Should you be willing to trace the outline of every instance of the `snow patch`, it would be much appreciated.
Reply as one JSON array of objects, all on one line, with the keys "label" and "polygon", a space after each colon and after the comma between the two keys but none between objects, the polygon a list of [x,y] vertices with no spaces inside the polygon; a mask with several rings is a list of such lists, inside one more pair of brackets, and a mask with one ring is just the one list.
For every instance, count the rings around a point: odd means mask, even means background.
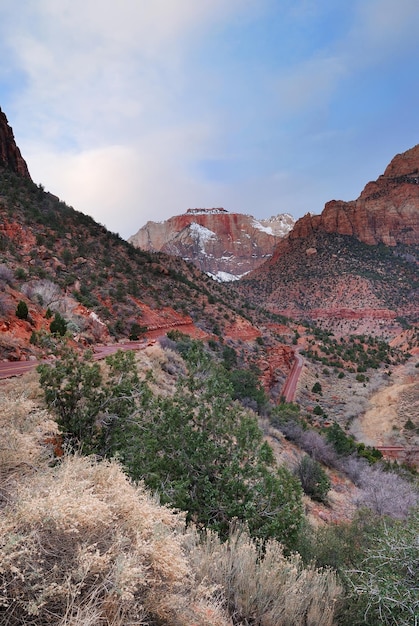
[{"label": "snow patch", "polygon": [[192,222],[189,226],[189,230],[192,237],[200,247],[201,251],[205,251],[205,243],[212,239],[216,239],[217,237],[215,233],[209,229],[199,224]]},{"label": "snow patch", "polygon": [[246,272],[242,274],[238,275],[236,275],[221,271],[220,271],[215,274],[208,272],[207,271],[207,275],[218,282],[231,282],[236,281],[238,280],[250,272]]},{"label": "snow patch", "polygon": [[259,222],[255,220],[253,220],[252,225],[255,228],[265,233],[273,236],[275,234],[274,233],[271,227],[268,227],[264,226]]}]

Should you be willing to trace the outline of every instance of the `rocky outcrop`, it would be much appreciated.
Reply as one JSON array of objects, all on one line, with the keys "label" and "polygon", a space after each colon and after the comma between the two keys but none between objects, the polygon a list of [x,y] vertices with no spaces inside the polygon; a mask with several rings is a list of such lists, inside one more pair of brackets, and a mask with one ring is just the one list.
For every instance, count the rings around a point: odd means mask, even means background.
[{"label": "rocky outcrop", "polygon": [[276,244],[287,234],[294,224],[293,218],[289,215],[279,215],[266,220],[257,220],[249,215],[230,213],[221,207],[213,209],[190,209],[185,213],[171,218],[163,222],[154,222],[150,221],[128,240],[135,246],[148,251],[161,251],[191,261],[203,271],[223,281],[236,279],[254,269],[270,257]]},{"label": "rocky outcrop", "polygon": [[367,184],[357,200],[348,202],[333,200],[327,203],[321,215],[308,214],[297,221],[290,235],[290,239],[305,238],[318,231],[354,236],[365,244],[375,245],[381,243],[390,246],[401,244],[419,244],[419,145],[402,154],[397,155],[378,179]]},{"label": "rocky outcrop", "polygon": [[27,165],[21,154],[19,149],[16,144],[12,128],[9,126],[7,118],[0,108],[0,166],[10,170],[19,175],[31,179]]}]

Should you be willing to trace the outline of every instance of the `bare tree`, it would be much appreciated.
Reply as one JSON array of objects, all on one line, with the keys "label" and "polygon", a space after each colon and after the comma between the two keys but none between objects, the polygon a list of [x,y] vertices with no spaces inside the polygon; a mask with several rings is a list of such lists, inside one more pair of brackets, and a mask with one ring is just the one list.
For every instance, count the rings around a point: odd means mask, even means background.
[{"label": "bare tree", "polygon": [[359,485],[361,489],[357,502],[358,506],[365,506],[380,515],[386,515],[395,519],[405,519],[413,508],[419,504],[418,492],[414,485],[393,472],[386,472],[381,467],[377,466],[372,467],[368,466],[362,472],[359,479]]}]

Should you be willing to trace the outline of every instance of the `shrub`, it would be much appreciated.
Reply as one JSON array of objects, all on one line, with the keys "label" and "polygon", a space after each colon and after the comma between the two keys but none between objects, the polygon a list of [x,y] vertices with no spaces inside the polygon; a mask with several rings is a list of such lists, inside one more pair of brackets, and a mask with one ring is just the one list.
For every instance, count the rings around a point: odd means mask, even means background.
[{"label": "shrub", "polygon": [[68,441],[82,447],[82,451],[108,455],[117,454],[133,479],[143,479],[152,490],[159,492],[161,500],[187,512],[187,519],[215,529],[224,536],[228,535],[230,523],[235,518],[247,522],[251,533],[259,538],[278,537],[290,548],[298,534],[302,516],[301,485],[286,468],[276,466],[272,451],[263,438],[255,416],[232,399],[232,389],[228,382],[224,368],[214,365],[199,343],[190,341],[184,345],[188,374],[180,382],[176,393],[170,397],[154,396],[146,383],[139,383],[133,352],[119,352],[107,358],[108,372],[105,378],[98,364],[91,362],[91,356],[80,357],[73,351],[63,347],[60,358],[51,365],[41,364],[38,369],[47,404],[56,412],[58,422]]},{"label": "shrub", "polygon": [[49,307],[58,303],[62,296],[61,290],[58,285],[47,279],[40,279],[42,280],[32,281],[23,285],[22,290],[25,295],[33,301],[37,301],[42,306]]},{"label": "shrub", "polygon": [[54,318],[51,322],[50,325],[50,329],[51,333],[56,335],[63,336],[64,336],[67,330],[67,321],[61,316],[59,312],[56,312]]},{"label": "shrub", "polygon": [[315,459],[305,455],[301,460],[297,467],[296,472],[305,493],[315,500],[322,502],[326,502],[327,498],[327,494],[330,489],[330,481],[326,473],[321,466]]},{"label": "shrub", "polygon": [[384,515],[396,519],[405,519],[413,508],[418,506],[419,501],[418,492],[414,485],[393,472],[389,471],[385,471],[380,467],[375,465],[365,467],[359,477],[359,484],[361,491],[358,497],[357,502],[359,506],[364,506],[379,515]]},{"label": "shrub", "polygon": [[210,598],[211,592],[204,584],[199,590],[193,587],[189,561],[183,548],[184,536],[184,521],[182,517],[161,506],[139,486],[132,486],[116,462],[98,462],[93,458],[67,457],[57,466],[33,473],[31,479],[16,489],[12,504],[3,508],[0,525],[0,580],[3,586],[0,609],[1,621],[9,626],[66,626],[148,624],[172,625],[193,623],[197,626],[231,626],[231,622]]},{"label": "shrub", "polygon": [[27,275],[24,269],[20,267],[15,270],[15,277],[19,280],[25,280],[27,276]]},{"label": "shrub", "polygon": [[334,573],[328,569],[320,570],[311,565],[305,568],[298,553],[288,557],[284,556],[283,546],[272,539],[263,545],[252,541],[245,529],[239,527],[232,532],[227,541],[223,542],[213,533],[206,532],[202,538],[197,537],[191,551],[191,557],[197,583],[211,585],[218,591],[222,605],[228,610],[235,624],[252,624],[260,626],[301,626],[305,625],[318,626],[332,626],[336,605],[341,596],[342,590]]},{"label": "shrub", "polygon": [[5,264],[3,263],[1,264],[0,265],[0,283],[4,283],[10,285],[13,283],[14,277],[13,271]]},{"label": "shrub", "polygon": [[[384,624],[390,626],[409,626],[417,623],[417,617],[419,613],[419,602],[417,574],[419,570],[419,512],[417,508],[406,520],[392,523],[383,522],[377,532],[372,536],[370,545],[360,566],[355,569],[351,569],[346,572],[351,585],[353,608],[358,610],[360,622],[375,625]],[[355,622],[353,613],[351,623]]]},{"label": "shrub", "polygon": [[147,331],[147,326],[141,325],[137,323],[132,323],[129,338],[132,341],[137,341],[141,335],[144,335]]},{"label": "shrub", "polygon": [[330,444],[332,444],[336,451],[340,455],[349,455],[356,452],[357,448],[356,444],[353,438],[346,435],[346,434],[337,422],[333,422],[333,424],[329,428],[325,429],[325,433],[326,439]]},{"label": "shrub", "polygon": [[16,312],[16,316],[20,319],[27,320],[29,312],[28,307],[25,301],[21,300],[20,300],[17,305]]}]

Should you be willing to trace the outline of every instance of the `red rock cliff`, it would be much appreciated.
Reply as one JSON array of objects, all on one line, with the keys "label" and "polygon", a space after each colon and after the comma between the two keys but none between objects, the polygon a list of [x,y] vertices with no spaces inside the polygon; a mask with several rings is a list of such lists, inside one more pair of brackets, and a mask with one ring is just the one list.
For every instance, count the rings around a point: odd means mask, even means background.
[{"label": "red rock cliff", "polygon": [[222,280],[226,280],[243,275],[254,269],[271,256],[275,246],[282,237],[288,233],[294,222],[292,216],[284,215],[273,217],[268,220],[257,220],[251,216],[218,209],[193,209],[162,222],[149,222],[128,240],[135,246],[150,251],[162,251],[172,255],[179,256],[196,264],[202,271],[213,274]]},{"label": "red rock cliff", "polygon": [[321,215],[308,214],[297,221],[290,235],[290,239],[303,238],[319,230],[325,232],[356,236],[360,241],[372,245],[382,243],[392,246],[398,243],[410,244],[419,244],[419,145],[402,154],[395,156],[382,175],[375,181],[368,183],[357,200],[349,202],[333,200],[327,203]]},{"label": "red rock cliff", "polygon": [[21,154],[19,149],[16,144],[12,128],[9,126],[7,118],[0,108],[0,167],[4,167],[23,177],[30,178],[30,176],[27,165]]}]

